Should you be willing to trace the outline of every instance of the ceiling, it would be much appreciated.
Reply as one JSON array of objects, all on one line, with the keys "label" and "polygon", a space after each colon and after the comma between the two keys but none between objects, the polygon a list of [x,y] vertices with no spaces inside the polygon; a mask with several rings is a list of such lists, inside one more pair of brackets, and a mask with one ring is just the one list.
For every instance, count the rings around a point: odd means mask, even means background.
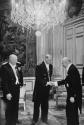
[{"label": "ceiling", "polygon": [[[0,0],[0,16],[4,15],[4,12],[7,12],[9,15],[11,8],[11,1],[13,0]],[[83,2],[84,0],[81,1]],[[81,0],[77,0],[79,1]],[[70,1],[71,1],[72,0],[70,0]]]}]

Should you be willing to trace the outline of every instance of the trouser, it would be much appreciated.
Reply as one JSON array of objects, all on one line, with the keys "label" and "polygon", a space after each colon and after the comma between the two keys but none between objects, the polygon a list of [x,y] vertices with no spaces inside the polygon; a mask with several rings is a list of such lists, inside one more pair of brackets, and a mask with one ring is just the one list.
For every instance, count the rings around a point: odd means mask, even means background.
[{"label": "trouser", "polygon": [[17,122],[18,120],[18,116],[19,106],[19,102],[20,92],[20,88],[18,88],[18,95],[17,106],[16,117]]},{"label": "trouser", "polygon": [[18,106],[17,108],[18,103],[17,102],[9,101],[6,103],[6,109],[5,113],[6,121],[6,125],[16,125],[16,121],[17,111]]},{"label": "trouser", "polygon": [[15,92],[13,96],[12,94],[12,98],[9,102],[7,99],[6,104],[5,116],[6,118],[6,125],[16,125],[16,123],[18,115],[18,109],[19,103],[18,105],[19,101],[19,86],[15,86],[14,91],[15,89]]},{"label": "trouser", "polygon": [[39,117],[39,114],[40,110],[39,112],[40,108],[41,105],[41,119],[43,122],[47,122],[48,118],[48,100],[44,100],[42,101],[34,102],[34,110],[33,117],[33,121],[37,122]]},{"label": "trouser", "polygon": [[68,104],[67,102],[66,109],[66,113],[67,121],[67,125],[79,125],[79,119],[78,112],[78,108],[76,103],[73,103],[69,102]]}]

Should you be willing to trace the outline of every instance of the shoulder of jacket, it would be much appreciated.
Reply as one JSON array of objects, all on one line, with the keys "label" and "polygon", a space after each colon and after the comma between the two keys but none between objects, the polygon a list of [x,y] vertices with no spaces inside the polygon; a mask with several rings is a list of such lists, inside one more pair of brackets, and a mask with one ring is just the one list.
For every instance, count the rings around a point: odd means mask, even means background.
[{"label": "shoulder of jacket", "polygon": [[43,65],[42,63],[38,63],[40,64],[36,65],[36,69],[39,69],[44,66]]},{"label": "shoulder of jacket", "polygon": [[37,64],[37,68],[38,67],[43,65],[43,62],[41,62]]},{"label": "shoulder of jacket", "polygon": [[1,72],[2,71],[6,69],[7,69],[8,65],[8,63],[2,63],[0,67]]},{"label": "shoulder of jacket", "polygon": [[1,65],[3,66],[7,64],[9,62],[3,62]]},{"label": "shoulder of jacket", "polygon": [[19,67],[21,67],[21,62],[17,62],[16,65]]},{"label": "shoulder of jacket", "polygon": [[4,68],[8,66],[8,62],[3,63],[1,64],[1,68]]},{"label": "shoulder of jacket", "polygon": [[36,65],[36,68],[39,68],[40,66],[41,65]]}]

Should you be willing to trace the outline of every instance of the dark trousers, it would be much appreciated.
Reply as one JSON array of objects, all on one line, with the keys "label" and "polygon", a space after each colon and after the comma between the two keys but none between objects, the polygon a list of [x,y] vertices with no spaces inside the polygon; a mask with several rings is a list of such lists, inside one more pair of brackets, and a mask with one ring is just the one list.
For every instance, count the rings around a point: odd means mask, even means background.
[{"label": "dark trousers", "polygon": [[42,101],[34,102],[34,108],[33,121],[37,122],[39,118],[40,107],[41,105],[41,119],[43,122],[47,122],[48,118],[48,100],[44,100]]},{"label": "dark trousers", "polygon": [[16,125],[16,121],[17,111],[18,103],[14,101],[7,101],[6,104],[6,109],[5,113],[6,121],[6,125]]},{"label": "dark trousers", "polygon": [[66,109],[66,113],[67,121],[67,125],[79,125],[79,119],[78,112],[78,108],[76,103],[73,103],[69,102],[68,104],[67,102]]},{"label": "dark trousers", "polygon": [[16,94],[12,95],[12,98],[9,102],[7,99],[6,104],[6,109],[5,113],[6,121],[6,125],[16,125],[16,123],[18,115],[18,111],[19,103],[18,105],[19,101],[19,87],[17,86],[15,86],[14,90],[15,88],[15,93]]},{"label": "dark trousers", "polygon": [[19,102],[20,92],[20,88],[18,88],[18,94],[17,92],[18,97],[17,104],[17,108],[16,117],[17,122],[18,120],[18,116],[19,106]]}]

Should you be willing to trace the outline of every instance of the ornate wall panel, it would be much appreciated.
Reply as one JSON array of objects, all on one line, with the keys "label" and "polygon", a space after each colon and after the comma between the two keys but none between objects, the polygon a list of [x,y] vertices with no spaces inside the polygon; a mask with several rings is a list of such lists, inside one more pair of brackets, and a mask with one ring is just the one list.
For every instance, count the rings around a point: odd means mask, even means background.
[{"label": "ornate wall panel", "polygon": [[76,36],[76,65],[83,65],[84,55],[84,36],[82,35],[78,36]]},{"label": "ornate wall panel", "polygon": [[66,29],[65,34],[65,55],[71,59],[72,61],[73,59],[73,27],[70,27]]},{"label": "ornate wall panel", "polygon": [[64,38],[65,46],[65,56],[71,57],[70,58],[75,65],[77,66],[80,71],[80,75],[82,72],[82,68],[84,64],[84,20],[82,17],[80,20],[71,22],[71,24],[69,21],[69,24],[64,26],[65,34],[65,40]]},{"label": "ornate wall panel", "polygon": [[63,41],[63,27],[59,25],[59,26],[54,27],[53,34],[53,62],[54,72],[53,72],[55,77],[62,77],[63,73],[63,70],[61,62],[62,61],[63,53],[63,46],[64,48]]}]

